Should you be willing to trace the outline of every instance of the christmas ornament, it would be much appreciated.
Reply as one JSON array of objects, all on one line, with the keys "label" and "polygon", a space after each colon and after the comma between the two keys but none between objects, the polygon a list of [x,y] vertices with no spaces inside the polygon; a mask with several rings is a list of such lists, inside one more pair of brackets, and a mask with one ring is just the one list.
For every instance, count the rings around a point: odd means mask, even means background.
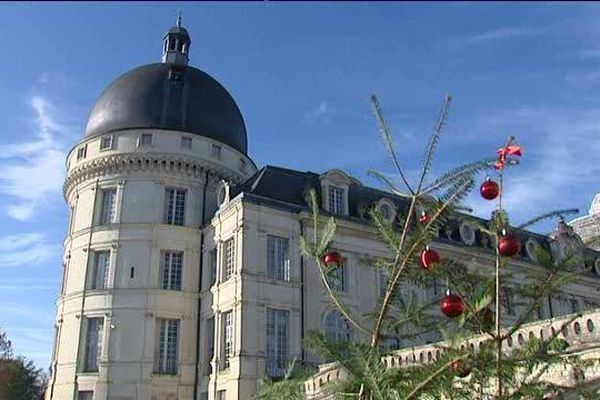
[{"label": "christmas ornament", "polygon": [[432,249],[431,250],[428,245],[421,253],[420,262],[421,266],[424,270],[428,270],[434,265],[440,262],[440,256],[438,252]]},{"label": "christmas ornament", "polygon": [[488,177],[485,182],[481,185],[480,189],[480,193],[483,198],[487,200],[492,200],[496,198],[499,194],[500,190],[499,185],[494,181],[493,181]]},{"label": "christmas ornament", "polygon": [[423,212],[422,210],[421,215],[419,218],[419,222],[424,225],[428,223],[429,223],[430,219],[429,215],[424,211]]},{"label": "christmas ornament", "polygon": [[334,251],[330,251],[325,254],[323,261],[326,267],[330,268],[333,267],[339,267],[342,263],[342,258],[340,254],[338,252]]},{"label": "christmas ornament", "polygon": [[460,296],[448,293],[442,298],[441,305],[441,310],[443,314],[450,318],[454,318],[459,316],[463,313],[464,309],[464,304],[462,299]]},{"label": "christmas ornament", "polygon": [[508,145],[507,147],[501,148],[497,150],[498,160],[495,162],[494,167],[495,169],[499,170],[503,169],[507,161],[507,156],[510,155],[520,157],[522,154],[522,147],[517,145]]},{"label": "christmas ornament", "polygon": [[498,252],[503,256],[507,257],[511,257],[519,253],[521,245],[518,239],[512,235],[508,234],[503,229],[502,235],[498,241]]},{"label": "christmas ornament", "polygon": [[458,377],[463,378],[467,377],[471,372],[471,368],[470,368],[461,360],[456,360],[451,363],[451,369]]}]

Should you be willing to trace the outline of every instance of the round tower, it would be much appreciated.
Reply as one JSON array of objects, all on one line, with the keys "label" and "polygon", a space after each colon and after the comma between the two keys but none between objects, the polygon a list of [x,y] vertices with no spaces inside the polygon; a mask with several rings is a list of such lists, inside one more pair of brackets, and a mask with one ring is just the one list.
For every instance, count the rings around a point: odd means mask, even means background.
[{"label": "round tower", "polygon": [[191,38],[179,20],[164,36],[162,62],[138,67],[118,77],[100,95],[89,116],[84,136],[71,150],[66,159],[67,175],[63,193],[70,210],[68,233],[64,241],[63,280],[59,299],[51,376],[47,393],[47,399],[192,399],[196,382],[197,323],[201,257],[201,227],[210,220],[217,208],[216,189],[221,180],[239,184],[256,171],[256,166],[247,155],[247,136],[243,118],[234,100],[222,85],[206,73],[188,65]]}]

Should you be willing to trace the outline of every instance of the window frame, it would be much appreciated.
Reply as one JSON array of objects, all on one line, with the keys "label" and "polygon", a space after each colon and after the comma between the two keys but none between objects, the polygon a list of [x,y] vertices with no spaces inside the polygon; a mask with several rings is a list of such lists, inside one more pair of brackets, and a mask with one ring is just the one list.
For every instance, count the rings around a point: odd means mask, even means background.
[{"label": "window frame", "polygon": [[222,158],[222,146],[221,146],[217,144],[213,143],[211,147],[211,156],[216,159],[221,160]]},{"label": "window frame", "polygon": [[345,192],[346,192],[344,188],[333,184],[328,184],[328,211],[333,214],[340,215],[345,215],[345,200],[344,202]]},{"label": "window frame", "polygon": [[[179,357],[180,351],[179,347],[181,338],[181,320],[168,318],[156,318],[155,327],[155,350],[153,370],[153,374],[166,375],[178,375],[179,371]],[[171,335],[175,331],[174,345]],[[174,352],[174,357],[170,358],[173,354]]]},{"label": "window frame", "polygon": [[232,278],[236,273],[236,248],[235,237],[231,237],[224,241],[223,244],[222,270],[223,282],[224,282]]},{"label": "window frame", "polygon": [[181,136],[181,140],[180,144],[181,148],[191,150],[193,147],[193,138],[190,136]]},{"label": "window frame", "polygon": [[[103,135],[100,137],[99,150],[101,151],[105,151],[112,150],[114,147],[114,135],[110,134],[108,135]],[[108,139],[110,144],[106,145],[105,144],[105,140]]]},{"label": "window frame", "polygon": [[77,148],[77,152],[76,159],[78,161],[87,157],[87,143]]},{"label": "window frame", "polygon": [[[98,225],[108,225],[116,223],[117,211],[117,187],[104,187],[100,189],[100,206],[98,220]],[[112,204],[111,209],[109,214],[108,212],[106,202],[108,193],[112,193]]]},{"label": "window frame", "polygon": [[[102,355],[104,335],[104,317],[85,317],[85,326],[84,349],[82,368],[82,372],[91,373],[98,373],[99,371],[100,362]],[[91,346],[92,339],[94,337],[95,345]]]},{"label": "window frame", "polygon": [[[347,294],[349,292],[348,271],[347,265],[349,260],[346,258],[342,258],[342,264],[338,266],[331,269],[328,274],[328,279],[331,289],[336,291],[339,293],[343,293]],[[342,288],[338,287],[339,283],[337,276],[341,274],[341,287]]]},{"label": "window frame", "polygon": [[185,260],[184,251],[176,250],[163,250],[161,253],[161,262],[159,270],[159,288],[165,290],[182,291],[183,285],[184,264]]},{"label": "window frame", "polygon": [[[139,137],[138,138],[138,144],[137,142],[138,147],[151,147],[153,144],[153,134],[151,133],[141,133]],[[148,141],[144,139],[148,139],[149,137],[149,141]]]},{"label": "window frame", "polygon": [[[266,276],[269,278],[289,282],[290,280],[290,251],[289,238],[277,235],[267,234],[266,243]],[[271,255],[271,250],[275,251]],[[280,256],[278,260],[278,255]]]},{"label": "window frame", "polygon": [[290,358],[290,326],[291,322],[289,310],[272,308],[268,307],[266,311],[266,357],[266,362],[267,376],[274,378],[279,378],[285,376]]},{"label": "window frame", "polygon": [[233,310],[229,310],[221,313],[221,338],[222,338],[220,370],[226,370],[230,368],[230,360],[233,354],[234,348],[234,329]]},{"label": "window frame", "polygon": [[[184,226],[186,221],[187,195],[187,189],[178,187],[166,187],[164,193],[164,223],[169,225]],[[178,217],[178,206],[181,210],[181,218]],[[177,203],[181,200],[183,204],[180,208]]]},{"label": "window frame", "polygon": [[[92,255],[92,262],[93,264],[91,280],[88,286],[90,290],[104,290],[108,289],[109,280],[111,265],[111,251],[107,249],[97,250],[93,250]],[[103,270],[101,271],[99,270],[100,266],[100,257],[106,255],[106,260],[104,265],[102,266]],[[100,273],[102,277],[102,281],[100,281]]]}]

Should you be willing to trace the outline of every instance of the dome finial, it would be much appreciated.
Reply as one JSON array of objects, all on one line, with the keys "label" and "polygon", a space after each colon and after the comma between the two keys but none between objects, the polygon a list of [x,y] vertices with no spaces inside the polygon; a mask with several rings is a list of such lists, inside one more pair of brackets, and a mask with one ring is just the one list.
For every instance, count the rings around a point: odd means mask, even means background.
[{"label": "dome finial", "polygon": [[189,47],[191,43],[190,37],[186,29],[182,27],[182,20],[181,11],[179,11],[175,27],[171,27],[164,37],[162,62],[184,65],[188,64]]}]

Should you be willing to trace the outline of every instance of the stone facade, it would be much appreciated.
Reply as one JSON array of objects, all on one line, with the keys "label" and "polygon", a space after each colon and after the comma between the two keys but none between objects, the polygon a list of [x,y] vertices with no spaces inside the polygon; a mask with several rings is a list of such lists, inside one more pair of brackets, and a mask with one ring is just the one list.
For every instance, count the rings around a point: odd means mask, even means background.
[{"label": "stone facade", "polygon": [[[216,82],[182,64],[187,63],[190,38],[180,24],[165,36],[165,51],[181,55],[163,58],[169,68],[147,66],[155,77],[168,72],[167,81],[147,82],[153,95],[142,100],[161,116],[142,114],[135,106],[113,109],[111,99],[103,98],[101,108],[93,113],[94,129],[112,127],[111,112],[121,127],[82,138],[68,154],[64,197],[70,209],[69,230],[64,242],[63,280],[57,305],[56,332],[47,400],[94,400],[172,399],[250,400],[265,376],[280,377],[293,356],[310,366],[322,361],[302,348],[302,341],[309,330],[322,330],[333,336],[360,339],[360,333],[353,331],[331,307],[314,264],[300,253],[300,236],[312,234],[308,194],[310,188],[319,192],[323,215],[336,215],[339,228],[331,246],[345,256],[338,281],[341,296],[353,314],[360,317],[374,309],[382,289],[382,276],[369,266],[369,260],[390,255],[370,224],[366,211],[377,206],[392,220],[407,207],[405,199],[365,186],[339,169],[320,174],[267,166],[259,170],[245,152],[246,137],[242,118]],[[494,257],[488,238],[468,224],[450,220],[432,245],[446,257],[469,263],[474,260],[491,271]],[[600,272],[588,274],[543,305],[538,316],[543,319],[600,306],[600,296],[596,290]],[[190,110],[201,113],[203,99],[185,91],[186,73],[221,96],[228,121],[193,121],[202,129],[213,126],[218,132],[190,132],[184,124]],[[536,246],[552,247],[549,238],[527,232],[518,232],[525,246],[511,264],[515,285],[529,272],[539,270],[534,254]],[[423,289],[405,287],[422,300],[437,295],[442,286]],[[396,348],[434,342],[436,337],[421,337],[412,342],[395,343]],[[193,98],[199,103],[180,110],[176,106]],[[133,126],[155,118],[157,127]],[[599,256],[588,248],[583,254],[594,262]],[[131,126],[127,126],[124,108],[132,109]],[[169,128],[164,121],[182,125],[182,129]],[[145,87],[137,81],[126,84],[139,89]]]}]

